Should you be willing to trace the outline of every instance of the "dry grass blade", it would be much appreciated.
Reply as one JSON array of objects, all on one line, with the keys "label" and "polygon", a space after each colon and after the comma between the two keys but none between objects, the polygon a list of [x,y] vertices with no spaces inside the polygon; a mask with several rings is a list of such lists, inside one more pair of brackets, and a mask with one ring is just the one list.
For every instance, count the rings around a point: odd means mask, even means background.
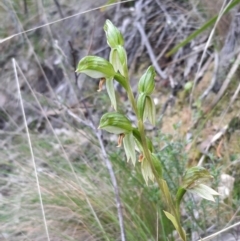
[{"label": "dry grass blade", "polygon": [[[25,33],[31,32],[38,29],[51,25],[77,16],[88,13],[92,11],[93,11],[104,8],[113,6],[119,4],[119,3],[111,3],[113,4],[109,4],[94,8],[93,8],[89,10],[85,11],[75,14],[72,15],[67,17],[62,18],[58,20],[47,23],[40,26],[29,29],[25,31],[20,32],[12,35],[0,40],[0,44],[13,38],[17,36],[21,35]],[[125,3],[135,1],[133,0],[125,0],[127,1],[122,1],[121,3]]]},{"label": "dry grass blade", "polygon": [[16,67],[16,63],[15,59],[12,59],[13,66],[17,88],[19,96],[20,103],[23,117],[26,131],[27,135],[28,142],[32,160],[36,181],[38,192],[40,204],[42,212],[45,229],[47,238],[48,241],[50,241],[50,238],[47,224],[44,207],[42,197],[40,185],[38,177],[37,169],[33,151],[31,140],[28,128],[28,126],[24,109],[21,92],[19,83],[18,78],[17,70]]},{"label": "dry grass blade", "polygon": [[[239,53],[235,61],[226,78],[219,92],[211,104],[211,105],[208,110],[214,107],[219,101],[222,97],[230,83],[239,66],[240,60],[240,53]],[[237,91],[236,91],[234,96],[232,98],[230,104],[231,106],[231,104],[234,100],[236,98],[235,95],[237,95],[239,90]]]},{"label": "dry grass blade", "polygon": [[199,241],[206,241],[211,239],[219,235],[220,234],[229,230],[240,225],[240,222],[236,223],[232,225],[217,232],[202,239],[197,240]]},{"label": "dry grass blade", "polygon": [[[62,144],[55,131],[50,122],[37,97],[29,83],[26,78],[18,64],[16,62],[16,64],[26,83],[31,91],[32,94],[41,111],[49,126],[61,149],[63,154],[64,154],[65,159],[67,162],[78,185],[81,189],[81,190],[85,190],[84,189],[80,181],[68,156]],[[106,238],[106,240],[109,240],[107,236],[106,237],[105,232],[100,220],[99,219],[85,191],[83,191],[84,196],[89,207],[93,215],[99,226]]]},{"label": "dry grass blade", "polygon": [[212,29],[206,44],[202,55],[200,61],[198,65],[197,73],[196,74],[193,83],[193,87],[190,96],[190,106],[191,106],[193,99],[193,95],[199,76],[200,69],[206,54],[208,48],[211,42],[214,35],[214,33],[216,29],[217,25],[224,14],[224,13],[229,6],[233,1],[234,0],[232,0],[228,3],[226,7],[224,7],[226,4],[227,0],[225,0],[223,4],[217,19],[213,28]]}]

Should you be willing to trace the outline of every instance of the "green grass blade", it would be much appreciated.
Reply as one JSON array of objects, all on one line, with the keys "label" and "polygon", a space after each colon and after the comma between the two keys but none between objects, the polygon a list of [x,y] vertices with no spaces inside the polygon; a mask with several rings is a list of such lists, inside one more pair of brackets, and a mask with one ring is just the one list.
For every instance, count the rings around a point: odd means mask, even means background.
[{"label": "green grass blade", "polygon": [[[191,34],[184,40],[169,51],[166,55],[168,57],[172,55],[178,51],[179,49],[183,47],[187,44],[193,39],[203,32],[215,23],[218,18],[218,15],[217,15],[213,17],[202,26],[202,27],[195,31]],[[228,12],[238,4],[240,3],[240,0],[235,0],[224,10],[224,14],[226,14]]]}]

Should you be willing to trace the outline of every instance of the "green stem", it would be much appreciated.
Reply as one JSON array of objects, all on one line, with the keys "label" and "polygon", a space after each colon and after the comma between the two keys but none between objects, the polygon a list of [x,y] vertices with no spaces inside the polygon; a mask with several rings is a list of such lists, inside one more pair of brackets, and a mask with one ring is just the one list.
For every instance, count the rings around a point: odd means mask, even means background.
[{"label": "green stem", "polygon": [[116,73],[114,77],[115,80],[120,83],[123,88],[128,92],[129,84],[125,77],[120,74],[121,73]]},{"label": "green stem", "polygon": [[149,163],[151,167],[154,176],[156,180],[161,191],[165,197],[165,201],[168,207],[170,207],[170,212],[175,216],[179,229],[179,233],[181,237],[184,237],[184,231],[181,225],[180,220],[180,208],[179,210],[180,203],[175,205],[171,196],[168,190],[167,189],[168,194],[170,195],[165,195],[166,193],[166,186],[168,188],[166,182],[160,177],[159,176],[155,169],[152,161],[150,152],[148,147],[147,142],[144,125],[143,122],[138,113],[137,106],[135,99],[133,95],[131,87],[129,83],[129,81],[127,81],[127,88],[126,88],[128,95],[129,100],[131,103],[133,109],[138,119],[138,130],[140,134],[142,147],[143,149],[143,154],[146,159]]},{"label": "green stem", "polygon": [[185,190],[184,188],[180,187],[177,192],[176,197],[176,209],[178,212],[180,216],[180,204],[183,197],[186,192],[186,188]]},{"label": "green stem", "polygon": [[128,91],[127,89],[128,94],[128,97],[130,101],[136,116],[138,117],[138,113],[137,106],[135,99],[130,86],[128,86]]}]

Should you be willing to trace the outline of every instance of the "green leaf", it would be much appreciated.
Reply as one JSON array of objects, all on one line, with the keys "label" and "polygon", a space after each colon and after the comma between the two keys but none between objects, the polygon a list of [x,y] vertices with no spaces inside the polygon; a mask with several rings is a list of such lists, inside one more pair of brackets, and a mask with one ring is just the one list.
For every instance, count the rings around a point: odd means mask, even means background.
[{"label": "green leaf", "polygon": [[125,152],[127,157],[127,161],[131,160],[134,166],[135,166],[136,161],[135,144],[134,138],[132,133],[129,133],[128,135],[127,133],[123,139],[123,141]]},{"label": "green leaf", "polygon": [[124,41],[123,37],[121,33],[113,24],[110,20],[106,20],[104,27],[104,32],[105,30],[108,45],[112,48],[118,47],[116,46],[118,45],[124,46]]},{"label": "green leaf", "polygon": [[148,95],[150,95],[153,91],[155,86],[155,82],[154,78],[156,74],[154,69],[153,66],[150,66],[140,79],[138,85],[138,89],[139,93],[144,93]]},{"label": "green leaf", "polygon": [[116,73],[113,68],[112,64],[103,58],[95,56],[87,56],[80,60],[80,61],[78,64],[76,72],[81,73],[83,73],[93,78],[105,78],[110,79],[108,78],[113,78]]},{"label": "green leaf", "polygon": [[166,204],[170,207],[168,208],[173,210],[176,207],[174,207],[172,198],[167,184],[165,180],[163,179],[158,180],[160,181],[161,187],[161,191],[163,192],[165,199]]},{"label": "green leaf", "polygon": [[113,82],[113,79],[107,79],[106,82],[106,88],[111,102],[115,110],[117,110],[117,105],[115,93]]},{"label": "green leaf", "polygon": [[166,211],[163,210],[166,216],[172,223],[179,234],[183,241],[186,241],[186,234],[184,230],[181,226],[179,226],[177,221],[175,217],[170,213]]},{"label": "green leaf", "polygon": [[217,195],[218,195],[220,194],[211,188],[203,184],[199,184],[195,186],[188,190],[189,191],[196,194],[205,199],[215,202],[214,196]]},{"label": "green leaf", "polygon": [[122,114],[121,114],[117,112],[111,112],[103,115],[100,120],[100,124],[98,128],[105,130],[111,133],[118,134],[127,134],[131,132],[132,132],[133,128],[131,123],[129,119]]}]

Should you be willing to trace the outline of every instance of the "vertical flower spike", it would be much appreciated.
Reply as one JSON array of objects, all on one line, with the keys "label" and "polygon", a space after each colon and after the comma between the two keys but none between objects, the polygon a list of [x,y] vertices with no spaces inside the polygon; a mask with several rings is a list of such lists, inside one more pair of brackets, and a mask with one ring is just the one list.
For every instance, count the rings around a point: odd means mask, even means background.
[{"label": "vertical flower spike", "polygon": [[116,48],[119,45],[123,46],[124,44],[124,40],[122,35],[120,31],[114,26],[110,20],[106,20],[104,27],[104,32],[105,30],[108,45],[112,48]]},{"label": "vertical flower spike", "polygon": [[114,87],[113,80],[114,79],[110,78],[108,80],[107,78],[106,85],[107,93],[108,93],[111,103],[114,109],[117,110],[117,104],[115,92]]}]

